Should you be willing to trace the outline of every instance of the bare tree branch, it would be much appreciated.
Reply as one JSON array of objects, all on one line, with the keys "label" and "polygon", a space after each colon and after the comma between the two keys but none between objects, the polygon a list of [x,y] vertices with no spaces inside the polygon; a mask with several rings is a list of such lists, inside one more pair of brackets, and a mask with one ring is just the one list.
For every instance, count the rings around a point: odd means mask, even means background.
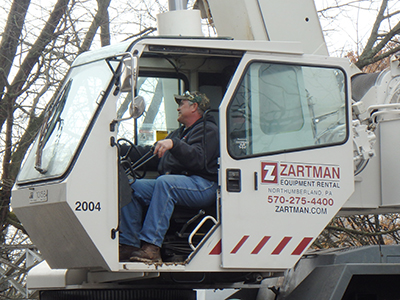
[{"label": "bare tree branch", "polygon": [[[4,89],[8,84],[7,79],[11,69],[12,63],[14,59],[17,48],[19,44],[19,39],[23,26],[25,18],[30,2],[30,0],[24,0],[18,1],[14,0],[12,5],[11,10],[8,16],[7,22],[0,45],[0,70],[1,74],[0,79],[0,102],[4,95]],[[0,107],[0,128],[2,128],[5,120],[10,112]]]},{"label": "bare tree branch", "polygon": [[[4,111],[5,115],[0,117],[0,128],[5,121],[6,123],[5,138],[5,152],[3,157],[2,174],[2,180],[16,179],[11,177],[12,136],[14,105],[16,99],[24,86],[26,81],[34,66],[38,61],[47,44],[51,42],[56,37],[55,30],[59,22],[66,10],[69,0],[58,0],[45,26],[27,54],[7,92],[0,103],[0,111]],[[9,204],[11,193],[11,188],[4,188],[0,190],[0,232],[4,231],[9,210]]]},{"label": "bare tree branch", "polygon": [[363,52],[360,56],[360,59],[368,55],[371,55],[372,48],[375,43],[378,36],[378,31],[383,19],[384,19],[384,13],[387,7],[388,1],[389,0],[383,0],[380,7],[379,11],[372,28],[370,36],[365,47],[364,48]]},{"label": "bare tree branch", "polygon": [[101,27],[101,38],[102,46],[108,45],[110,43],[109,28],[108,22],[109,22],[107,10],[111,0],[97,0],[98,4],[98,10],[87,32],[84,40],[82,44],[79,48],[79,53],[86,52],[89,48],[99,27]]}]

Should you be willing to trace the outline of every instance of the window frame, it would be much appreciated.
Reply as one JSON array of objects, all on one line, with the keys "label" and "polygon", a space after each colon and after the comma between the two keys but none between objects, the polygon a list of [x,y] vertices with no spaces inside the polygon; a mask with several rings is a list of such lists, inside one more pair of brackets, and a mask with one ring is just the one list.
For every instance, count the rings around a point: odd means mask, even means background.
[{"label": "window frame", "polygon": [[[312,149],[317,149],[342,145],[348,142],[350,135],[349,106],[349,87],[347,74],[343,67],[336,65],[317,64],[309,63],[293,62],[269,60],[264,60],[257,58],[248,60],[239,78],[238,83],[235,87],[231,97],[226,107],[225,119],[226,125],[226,138],[225,140],[227,152],[232,159],[237,160],[247,159],[251,158],[274,155],[285,153],[297,152]],[[298,147],[287,149],[283,149],[238,156],[232,153],[229,136],[231,123],[229,111],[243,81],[249,70],[251,65],[255,63],[259,63],[292,66],[303,67],[320,68],[340,70],[343,74],[344,92],[344,103],[345,125],[346,132],[345,137],[342,141],[338,142],[309,145],[311,146]]]}]

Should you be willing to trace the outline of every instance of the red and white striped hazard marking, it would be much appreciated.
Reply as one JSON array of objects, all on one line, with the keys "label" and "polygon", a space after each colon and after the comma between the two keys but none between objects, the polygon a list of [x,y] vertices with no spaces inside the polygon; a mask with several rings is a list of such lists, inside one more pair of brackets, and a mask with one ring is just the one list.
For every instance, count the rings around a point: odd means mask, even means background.
[{"label": "red and white striped hazard marking", "polygon": [[[296,247],[292,251],[291,255],[300,255],[306,248],[309,245],[313,238],[309,237],[304,237],[299,244],[295,245]],[[271,255],[279,255],[287,246],[292,239],[292,237],[283,237],[281,241],[279,242],[271,253]],[[259,253],[267,243],[270,240],[271,236],[264,236],[255,246],[253,250],[249,254],[259,254]],[[239,251],[249,238],[249,235],[244,235],[230,252],[230,254],[235,254],[239,252]],[[209,255],[220,255],[222,251],[221,246],[221,239],[218,242],[210,252]]]}]

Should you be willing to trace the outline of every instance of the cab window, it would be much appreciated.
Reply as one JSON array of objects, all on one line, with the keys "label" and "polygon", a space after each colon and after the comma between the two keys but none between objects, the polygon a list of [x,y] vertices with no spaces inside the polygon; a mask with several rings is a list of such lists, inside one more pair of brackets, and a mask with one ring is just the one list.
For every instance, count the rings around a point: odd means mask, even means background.
[{"label": "cab window", "polygon": [[247,68],[233,97],[228,107],[227,117],[228,131],[228,149],[231,156],[238,159],[251,156],[282,152],[293,151],[311,147],[318,147],[346,142],[347,136],[345,94],[345,75],[340,69],[320,67],[280,64],[261,62],[252,62]]},{"label": "cab window", "polygon": [[[143,96],[145,100],[146,106],[144,114],[136,120],[129,120],[120,123],[118,130],[118,136],[123,137],[132,141],[139,145],[153,145],[156,141],[164,138],[170,132],[179,127],[177,120],[177,105],[174,99],[174,95],[183,93],[185,86],[184,80],[179,78],[167,77],[145,76],[139,76],[137,86],[137,94]],[[126,113],[131,94],[127,93],[119,98],[116,111]],[[119,113],[118,114],[123,116],[123,114]]]}]

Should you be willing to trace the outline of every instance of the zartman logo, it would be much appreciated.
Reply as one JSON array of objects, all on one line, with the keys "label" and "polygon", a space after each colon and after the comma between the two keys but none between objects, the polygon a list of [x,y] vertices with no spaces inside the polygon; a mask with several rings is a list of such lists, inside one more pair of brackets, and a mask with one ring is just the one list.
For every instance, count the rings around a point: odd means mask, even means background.
[{"label": "zartman logo", "polygon": [[278,163],[275,163],[261,162],[262,183],[272,183],[277,184],[278,182]]}]

